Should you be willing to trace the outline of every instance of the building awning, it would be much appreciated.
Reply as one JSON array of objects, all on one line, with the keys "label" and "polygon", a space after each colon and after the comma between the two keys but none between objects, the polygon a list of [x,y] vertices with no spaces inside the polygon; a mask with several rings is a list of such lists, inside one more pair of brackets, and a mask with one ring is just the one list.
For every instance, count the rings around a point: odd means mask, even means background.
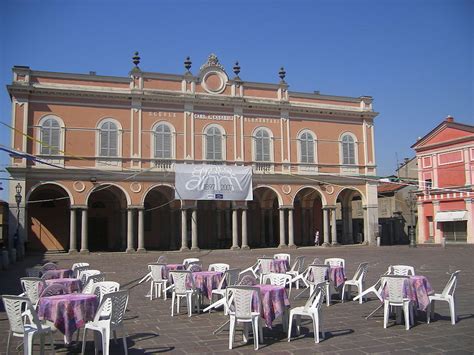
[{"label": "building awning", "polygon": [[436,213],[435,220],[437,222],[443,222],[458,221],[467,220],[467,211],[442,211],[444,212],[440,212]]}]

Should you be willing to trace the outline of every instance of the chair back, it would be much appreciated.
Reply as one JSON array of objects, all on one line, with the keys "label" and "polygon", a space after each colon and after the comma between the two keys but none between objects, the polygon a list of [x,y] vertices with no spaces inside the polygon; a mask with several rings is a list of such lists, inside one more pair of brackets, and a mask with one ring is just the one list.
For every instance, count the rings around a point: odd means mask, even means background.
[{"label": "chair back", "polygon": [[44,289],[41,294],[40,297],[47,297],[51,296],[67,294],[68,292],[65,286],[64,286],[60,284],[51,284]]},{"label": "chair back", "polygon": [[316,259],[315,257],[311,264],[320,265],[324,264],[323,263],[317,256]]},{"label": "chair back", "polygon": [[90,269],[89,265],[85,265],[83,266],[77,266],[77,267],[73,269],[73,278],[77,278],[80,279],[81,275],[81,273]]},{"label": "chair back", "polygon": [[188,265],[187,270],[191,272],[198,272],[202,271],[202,267],[200,263],[201,262],[193,262]]},{"label": "chair back", "polygon": [[199,258],[187,258],[183,259],[183,264],[185,268],[186,270],[187,268],[188,264],[192,262],[200,262]]},{"label": "chair back", "polygon": [[345,260],[342,258],[326,258],[324,262],[324,264],[326,264],[330,266],[342,266],[344,269],[345,267]]},{"label": "chair back", "polygon": [[253,286],[258,284],[258,282],[255,277],[249,274],[246,275],[242,277],[242,278],[238,284],[238,285],[243,286]]},{"label": "chair back", "polygon": [[312,284],[313,285],[317,285],[321,283],[325,283],[326,281],[328,271],[329,267],[328,265],[309,265],[308,268],[308,275],[307,279],[308,283]]},{"label": "chair back", "polygon": [[442,296],[445,297],[454,295],[455,290],[457,285],[457,281],[458,275],[460,272],[460,270],[458,270],[451,274],[451,275],[449,279],[442,292]]},{"label": "chair back", "polygon": [[57,278],[57,272],[56,274],[55,270],[50,270],[43,272],[41,278],[44,280],[48,280],[52,279]]},{"label": "chair back", "polygon": [[37,267],[33,267],[35,268],[28,268],[25,270],[27,277],[35,277],[40,278],[42,274],[42,269]]},{"label": "chair back", "polygon": [[353,280],[365,280],[366,275],[368,271],[368,264],[369,263],[365,262],[360,264],[359,265],[353,277]]},{"label": "chair back", "polygon": [[38,301],[40,296],[39,291],[39,283],[43,284],[43,288],[44,290],[47,286],[44,280],[40,278],[30,277],[25,277],[20,279],[20,282],[23,290],[28,299],[30,300],[32,304],[36,304]]},{"label": "chair back", "polygon": [[280,286],[285,286],[289,283],[291,282],[291,276],[286,274],[278,273],[270,273],[263,276],[263,283],[265,284],[269,281],[271,285]]},{"label": "chair back", "polygon": [[193,277],[192,276],[192,272],[188,270],[177,270],[173,271],[170,271],[170,274],[173,280],[174,288],[174,292],[179,295],[187,294],[186,293],[187,290],[195,290],[195,286]]},{"label": "chair back", "polygon": [[[228,306],[228,309],[235,313],[236,319],[250,319],[252,316],[252,312],[260,312],[261,306],[261,296],[259,287],[243,286],[233,286],[226,289],[226,298]],[[257,310],[252,306],[257,305]]]},{"label": "chair back", "polygon": [[157,259],[157,263],[161,264],[165,264],[169,261],[168,260],[166,255],[162,255]]},{"label": "chair back", "polygon": [[304,310],[307,312],[311,310],[313,310],[320,309],[322,304],[323,303],[326,292],[325,291],[325,285],[324,283],[320,283],[318,284],[317,284],[313,292],[310,296],[306,302],[304,306]]},{"label": "chair back", "polygon": [[161,281],[165,280],[163,276],[166,275],[166,264],[149,264],[148,267],[151,272],[151,276],[153,281]]},{"label": "chair back", "polygon": [[214,263],[209,265],[208,270],[211,271],[225,272],[230,269],[230,265],[225,263]]},{"label": "chair back", "polygon": [[82,293],[88,294],[92,294],[94,290],[94,286],[96,283],[105,281],[105,274],[101,273],[93,275],[92,275],[88,277],[85,285],[82,290]]},{"label": "chair back", "polygon": [[291,259],[291,258],[290,254],[286,253],[276,253],[278,254],[274,254],[274,259],[283,259],[288,261],[289,264]]},{"label": "chair back", "polygon": [[410,277],[403,275],[387,275],[383,277],[382,283],[385,283],[385,287],[388,288],[388,299],[390,303],[402,303],[405,298],[403,292],[404,288],[404,284]]},{"label": "chair back", "polygon": [[74,273],[74,271],[75,269],[79,267],[90,266],[89,263],[84,262],[80,262],[78,263],[74,263],[71,268]]},{"label": "chair back", "polygon": [[411,275],[411,276],[415,275],[414,267],[413,266],[403,265],[391,265],[389,268],[390,271],[389,272],[390,275],[398,275],[407,276]]},{"label": "chair back", "polygon": [[302,273],[304,270],[304,266],[305,256],[298,256],[294,262],[290,270],[290,271],[295,272]]},{"label": "chair back", "polygon": [[129,296],[128,290],[122,290],[120,291],[112,292],[105,295],[100,304],[97,312],[95,316],[94,322],[98,322],[102,316],[104,318],[104,314],[108,314],[108,319],[110,323],[112,329],[120,325],[123,321],[124,315],[127,307]]},{"label": "chair back", "polygon": [[239,277],[241,270],[242,269],[235,268],[233,269],[228,269],[225,273],[224,280],[225,278],[227,287],[237,285],[238,281],[239,281]]},{"label": "chair back", "polygon": [[86,284],[89,277],[95,275],[97,275],[101,273],[99,270],[87,270],[82,272],[81,273],[80,278],[83,285],[85,285]]},{"label": "chair back", "polygon": [[274,259],[272,258],[260,258],[258,259],[259,265],[259,272],[262,274],[266,274],[271,272],[271,266],[273,262]]},{"label": "chair back", "polygon": [[30,322],[36,326],[38,330],[42,329],[41,323],[37,315],[36,311],[27,297],[11,295],[3,295],[2,299],[4,306],[9,322],[10,326],[10,330],[14,333],[23,335],[25,330],[24,327],[24,312],[27,311]]},{"label": "chair back", "polygon": [[58,267],[55,263],[49,262],[45,264],[42,267],[42,271],[45,272],[49,270],[57,270],[58,268]]},{"label": "chair back", "polygon": [[98,298],[103,305],[100,314],[101,317],[108,317],[111,312],[112,305],[111,301],[104,302],[105,296],[112,293],[116,292],[120,290],[120,285],[118,282],[110,281],[101,281],[103,282],[98,282],[94,284],[93,292]]}]

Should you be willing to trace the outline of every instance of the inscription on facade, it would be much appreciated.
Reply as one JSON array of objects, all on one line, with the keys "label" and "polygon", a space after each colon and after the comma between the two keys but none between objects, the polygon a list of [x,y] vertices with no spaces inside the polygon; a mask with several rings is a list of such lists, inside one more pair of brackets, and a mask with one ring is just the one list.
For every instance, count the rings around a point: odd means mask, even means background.
[{"label": "inscription on facade", "polygon": [[178,117],[176,115],[176,112],[170,112],[154,111],[150,111],[152,112],[148,112],[148,116],[159,117],[174,118]]},{"label": "inscription on facade", "polygon": [[[194,118],[197,119],[218,120],[221,121],[230,121],[234,120],[234,115],[220,114],[198,113],[194,113]],[[281,120],[274,118],[250,117],[244,117],[244,122],[263,123],[277,123]],[[177,112],[149,111],[148,116],[168,118],[177,118]]]}]

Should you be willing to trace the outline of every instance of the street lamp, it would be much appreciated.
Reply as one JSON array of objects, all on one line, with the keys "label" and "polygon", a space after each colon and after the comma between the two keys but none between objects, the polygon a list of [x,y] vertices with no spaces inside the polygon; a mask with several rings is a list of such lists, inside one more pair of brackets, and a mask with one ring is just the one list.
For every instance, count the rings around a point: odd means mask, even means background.
[{"label": "street lamp", "polygon": [[22,242],[20,237],[19,236],[20,213],[20,206],[22,199],[22,194],[21,196],[22,188],[22,187],[20,183],[18,183],[15,188],[16,189],[15,200],[15,201],[17,205],[17,220],[16,231],[14,236],[14,240],[15,248],[17,249],[18,253],[18,257],[22,257]]},{"label": "street lamp", "polygon": [[413,194],[413,191],[409,191],[409,195],[407,199],[407,203],[408,203],[410,209],[411,221],[411,227],[409,231],[409,243],[410,241],[409,247],[414,249],[417,245],[416,246],[415,229],[415,221],[414,208],[416,204],[416,195]]}]

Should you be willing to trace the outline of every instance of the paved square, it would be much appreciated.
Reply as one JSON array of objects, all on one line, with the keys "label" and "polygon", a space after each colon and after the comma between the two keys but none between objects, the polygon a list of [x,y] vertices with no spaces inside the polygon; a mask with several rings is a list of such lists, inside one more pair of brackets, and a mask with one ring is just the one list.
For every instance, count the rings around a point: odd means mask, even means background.
[{"label": "paved square", "polygon": [[[415,326],[406,332],[404,325],[391,325],[384,330],[382,310],[378,312],[366,321],[366,316],[381,303],[372,296],[370,301],[360,305],[356,302],[341,302],[334,298],[331,307],[324,306],[322,326],[327,338],[318,344],[314,344],[312,324],[303,323],[302,336],[288,343],[283,332],[280,319],[275,320],[273,330],[264,329],[264,340],[259,353],[314,353],[349,354],[388,353],[437,353],[470,354],[474,352],[474,303],[473,246],[421,247],[412,250],[406,246],[395,246],[378,248],[362,246],[342,246],[327,248],[308,247],[289,251],[292,256],[306,255],[306,265],[315,258],[341,257],[346,259],[346,276],[351,277],[360,262],[369,261],[367,286],[372,285],[391,263],[413,265],[417,273],[427,277],[436,292],[441,292],[449,277],[448,272],[462,269],[458,283],[456,305],[459,321],[454,327],[450,323],[448,304],[437,303],[435,320],[427,326],[424,312],[418,315]],[[128,334],[129,354],[172,352],[178,354],[219,353],[228,351],[228,331],[216,335],[212,332],[227,319],[221,311],[196,315],[188,318],[184,311],[171,319],[170,312],[171,300],[158,299],[151,301],[145,296],[149,289],[149,283],[138,285],[138,281],[146,272],[148,263],[155,262],[160,255],[166,254],[169,262],[181,262],[184,257],[199,257],[205,267],[214,262],[227,262],[233,267],[245,268],[254,263],[257,257],[264,255],[270,256],[282,250],[276,249],[257,249],[249,251],[237,251],[221,250],[182,253],[178,252],[149,252],[145,254],[101,253],[73,256],[65,254],[30,256],[23,261],[15,264],[8,271],[0,271],[0,294],[20,294],[19,278],[25,275],[25,268],[55,260],[61,267],[70,267],[73,262],[83,261],[106,273],[108,280],[118,281],[125,288],[130,290],[130,299],[125,324]],[[0,353],[4,353],[6,349],[8,322],[2,305],[0,316]],[[241,331],[237,330],[233,352],[240,353],[253,353],[253,339],[247,344],[242,343]],[[60,334],[55,334],[57,352],[80,353],[80,346],[65,348]],[[116,344],[111,341],[111,354],[123,353],[120,341]],[[293,292],[290,301],[292,307],[302,305],[305,299],[292,299],[299,292]],[[87,353],[93,353],[92,337],[88,337]]]}]

